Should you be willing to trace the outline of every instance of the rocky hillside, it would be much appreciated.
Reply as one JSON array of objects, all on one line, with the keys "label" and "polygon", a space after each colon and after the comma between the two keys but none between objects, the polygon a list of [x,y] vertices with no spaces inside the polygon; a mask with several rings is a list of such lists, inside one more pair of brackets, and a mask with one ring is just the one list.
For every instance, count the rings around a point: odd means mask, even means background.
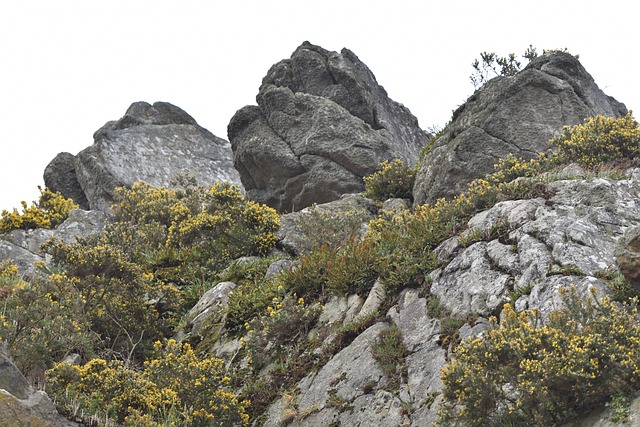
[{"label": "rocky hillside", "polygon": [[640,128],[622,104],[604,94],[574,56],[558,51],[535,58],[515,76],[491,79],[454,113],[450,124],[432,141],[406,107],[388,98],[370,70],[350,51],[330,52],[306,42],[268,71],[256,96],[258,105],[241,108],[229,122],[229,143],[201,128],[187,113],[168,103],[133,103],[123,118],[96,131],[94,144],[75,156],[62,152],[46,167],[45,182],[86,211],[45,192],[38,206],[2,215],[0,246],[0,336],[7,347],[0,360],[0,411],[18,419],[13,425],[231,426],[347,426],[518,425],[624,426],[637,424],[640,386],[640,326],[635,309],[640,288]]}]

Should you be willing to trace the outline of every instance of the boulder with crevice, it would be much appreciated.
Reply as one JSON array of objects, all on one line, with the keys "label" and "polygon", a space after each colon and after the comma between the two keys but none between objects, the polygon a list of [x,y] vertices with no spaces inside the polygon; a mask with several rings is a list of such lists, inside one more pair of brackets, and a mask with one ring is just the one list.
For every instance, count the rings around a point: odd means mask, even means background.
[{"label": "boulder with crevice", "polygon": [[257,97],[258,106],[246,106],[235,114],[228,126],[228,134],[234,153],[234,163],[250,198],[273,207],[282,212],[296,211],[317,203],[325,203],[335,200],[345,193],[357,193],[364,189],[363,177],[376,171],[383,160],[401,159],[412,166],[417,162],[420,149],[427,143],[430,135],[419,128],[417,121],[407,108],[390,99],[366,65],[352,52],[344,48],[339,54],[305,42],[295,50],[291,57],[273,65],[264,78]]}]

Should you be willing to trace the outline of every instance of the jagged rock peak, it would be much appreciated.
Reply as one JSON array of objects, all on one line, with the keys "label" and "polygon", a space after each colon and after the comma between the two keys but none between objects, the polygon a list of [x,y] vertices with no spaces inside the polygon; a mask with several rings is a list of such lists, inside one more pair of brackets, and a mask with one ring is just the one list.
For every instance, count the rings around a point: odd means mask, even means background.
[{"label": "jagged rock peak", "polygon": [[341,194],[359,192],[364,188],[362,177],[376,171],[380,161],[399,158],[411,165],[416,164],[421,147],[427,143],[430,135],[419,128],[417,120],[406,107],[390,99],[371,71],[354,53],[345,48],[339,54],[305,42],[293,52],[292,56],[273,65],[263,80],[256,98],[258,106],[245,106],[235,114],[228,127],[228,133],[234,152],[234,163],[251,198],[270,205],[281,211],[300,210],[314,203],[325,203],[339,198]]},{"label": "jagged rock peak", "polygon": [[454,112],[451,122],[425,158],[417,175],[414,190],[415,204],[432,203],[441,197],[452,197],[466,190],[466,186],[471,180],[482,177],[493,171],[493,165],[510,153],[520,157],[531,158],[551,147],[549,140],[560,133],[563,126],[582,123],[585,118],[601,115],[620,118],[627,113],[626,107],[600,90],[590,75],[573,55],[562,52],[555,52],[535,58],[519,73],[511,77],[497,77],[491,80],[473,94],[467,101]]},{"label": "jagged rock peak", "polygon": [[125,114],[121,119],[117,121],[114,127],[116,129],[125,129],[132,126],[149,125],[158,125],[185,124],[197,126],[196,121],[188,114],[183,110],[178,107],[166,102],[156,102],[152,105],[146,102],[135,102],[130,106]]},{"label": "jagged rock peak", "polygon": [[94,143],[76,156],[66,153],[59,154],[45,170],[44,178],[46,185],[68,197],[72,198],[82,207],[108,212],[114,197],[116,187],[132,185],[135,181],[144,181],[154,186],[169,185],[170,180],[181,174],[193,176],[202,184],[209,185],[216,181],[228,181],[239,184],[240,180],[232,162],[232,154],[230,144],[202,127],[185,111],[167,102],[157,102],[152,105],[145,102],[135,102],[127,110],[124,116],[118,120],[108,122],[93,135]]}]

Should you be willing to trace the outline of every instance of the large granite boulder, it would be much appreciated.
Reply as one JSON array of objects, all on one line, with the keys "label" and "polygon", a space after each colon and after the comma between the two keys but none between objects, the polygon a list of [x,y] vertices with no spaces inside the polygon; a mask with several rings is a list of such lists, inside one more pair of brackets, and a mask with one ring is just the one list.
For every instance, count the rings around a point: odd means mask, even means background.
[{"label": "large granite boulder", "polygon": [[429,134],[420,129],[416,119],[407,108],[391,100],[370,71],[351,51],[332,52],[306,42],[295,50],[291,57],[274,65],[264,78],[257,97],[258,106],[248,106],[241,109],[234,115],[228,127],[228,133],[234,154],[234,163],[250,198],[269,205],[282,212],[296,211],[316,203],[325,203],[339,198],[341,194],[359,192],[364,189],[362,177],[377,171],[380,161],[399,158],[412,165],[417,162],[420,149],[428,142]]},{"label": "large granite boulder", "polygon": [[[108,212],[114,197],[116,187],[130,185],[137,181],[145,181],[153,186],[168,185],[170,180],[181,174],[193,176],[202,184],[210,184],[216,181],[228,181],[240,184],[239,176],[233,167],[231,150],[228,142],[214,135],[197,124],[195,120],[180,108],[165,102],[157,102],[152,105],[145,102],[133,103],[121,119],[107,123],[94,134],[94,144],[79,153],[72,162],[69,154],[59,154],[45,170],[45,183],[83,206]],[[81,199],[83,193],[86,200]]]},{"label": "large granite boulder", "polygon": [[534,58],[523,70],[513,77],[497,77],[491,80],[469,98],[454,114],[452,120],[424,160],[417,174],[414,189],[414,204],[432,203],[441,197],[449,198],[466,190],[466,185],[472,180],[490,173],[499,159],[511,153],[521,157],[531,158],[551,147],[549,140],[560,133],[564,125],[574,125],[580,123],[586,118],[598,115],[621,117],[627,113],[626,107],[601,91],[592,78],[575,57],[567,53],[558,52]]}]

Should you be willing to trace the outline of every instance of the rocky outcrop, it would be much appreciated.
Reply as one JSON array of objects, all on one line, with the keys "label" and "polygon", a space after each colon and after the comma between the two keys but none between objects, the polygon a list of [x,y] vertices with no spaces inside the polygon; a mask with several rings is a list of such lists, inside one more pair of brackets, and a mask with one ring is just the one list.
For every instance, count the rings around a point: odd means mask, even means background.
[{"label": "rocky outcrop", "polygon": [[[311,373],[298,383],[296,397],[286,396],[273,404],[268,411],[265,426],[278,426],[286,419],[289,425],[299,427],[326,425],[362,425],[393,426],[404,425],[427,426],[435,422],[437,414],[432,408],[441,387],[440,370],[445,366],[445,351],[438,344],[441,327],[439,320],[430,318],[426,311],[426,298],[420,298],[415,290],[407,290],[402,294],[399,304],[390,309],[387,318],[401,329],[403,342],[409,353],[405,360],[407,376],[397,388],[390,386],[381,369],[373,356],[372,345],[380,333],[390,323],[378,322],[367,329],[348,346],[338,353],[316,373]],[[329,317],[348,318],[351,310],[344,300],[342,314],[323,317],[320,322],[329,321]],[[334,311],[339,304],[335,300],[324,309]],[[355,317],[366,311],[366,303]]]},{"label": "rocky outcrop", "polygon": [[512,77],[498,77],[491,80],[469,98],[454,114],[452,120],[424,160],[417,174],[414,189],[414,204],[432,203],[441,197],[452,197],[466,190],[466,186],[471,180],[482,177],[493,171],[493,165],[510,153],[520,157],[530,158],[551,147],[549,140],[560,133],[564,125],[574,125],[582,122],[585,118],[597,115],[620,117],[627,113],[625,106],[602,92],[591,77],[575,57],[567,53],[558,52],[534,58],[523,71]]},{"label": "rocky outcrop", "polygon": [[[293,426],[335,425],[385,425],[428,426],[434,425],[441,400],[441,371],[451,354],[447,345],[443,345],[444,321],[431,316],[429,299],[437,298],[444,311],[466,323],[456,332],[460,339],[479,337],[491,325],[486,319],[500,310],[505,302],[514,303],[517,309],[539,308],[544,316],[563,305],[559,290],[574,285],[579,294],[588,299],[592,286],[600,296],[611,295],[612,289],[605,278],[618,269],[616,247],[628,247],[640,222],[640,169],[629,169],[626,179],[584,178],[587,174],[574,164],[562,172],[559,180],[548,184],[547,199],[539,198],[501,202],[475,216],[469,221],[467,230],[441,244],[436,250],[441,266],[431,274],[431,286],[426,296],[414,289],[405,289],[387,313],[385,320],[370,327],[317,371],[298,382],[295,395],[283,397],[270,406],[265,425],[275,426],[284,421]],[[393,323],[400,329],[407,352],[404,362],[407,374],[397,389],[389,388],[372,353],[372,344],[380,330]],[[318,321],[319,325],[339,325],[357,321],[368,305],[357,295],[333,297],[326,303]],[[627,424],[609,422],[611,411],[601,411],[571,425],[618,426]],[[373,301],[377,292],[378,282],[367,299]]]},{"label": "rocky outcrop", "polygon": [[358,192],[364,189],[362,177],[377,171],[380,161],[399,158],[411,165],[415,164],[421,147],[427,143],[429,135],[420,129],[416,119],[407,108],[391,100],[370,71],[351,50],[343,49],[339,54],[305,42],[287,59],[275,64],[264,78],[257,97],[258,106],[248,106],[239,110],[230,121],[228,132],[234,154],[234,163],[250,198],[267,204],[283,212],[296,211],[315,203],[324,203],[337,199],[341,194]]},{"label": "rocky outcrop", "polygon": [[59,154],[45,170],[45,181],[67,197],[71,197],[82,206],[83,202],[80,189],[91,209],[107,211],[113,201],[116,187],[130,185],[137,181],[144,181],[154,186],[169,185],[169,181],[181,174],[195,177],[200,184],[211,184],[216,181],[228,181],[240,184],[239,176],[233,167],[231,150],[228,142],[215,136],[197,124],[195,120],[180,108],[165,102],[157,102],[152,105],[145,102],[133,103],[121,119],[107,123],[94,134],[94,144],[79,153],[72,164],[68,154]]},{"label": "rocky outcrop", "polygon": [[0,260],[11,259],[18,267],[20,271],[28,276],[33,276],[37,270],[34,263],[45,261],[45,255],[41,249],[41,245],[51,238],[55,238],[68,243],[74,243],[78,237],[87,237],[99,233],[105,227],[106,215],[101,211],[86,211],[79,209],[71,210],[68,218],[55,229],[14,230],[0,237]]},{"label": "rocky outcrop", "polygon": [[510,299],[510,295],[520,295],[515,303],[516,309],[538,308],[545,314],[561,306],[558,289],[574,283],[580,295],[589,295],[589,287],[595,287],[600,295],[610,294],[609,289],[602,277],[607,270],[619,268],[615,256],[617,243],[627,230],[640,225],[640,169],[631,170],[629,179],[615,180],[601,178],[562,180],[547,184],[556,194],[548,200],[536,199],[501,202],[472,218],[467,233],[492,234],[487,231],[501,226],[507,229],[500,238],[463,245],[464,238],[454,237],[436,249],[441,261],[446,265],[431,274],[431,293],[438,296],[442,304],[455,316],[463,319],[472,314],[488,316]]},{"label": "rocky outcrop", "polygon": [[6,353],[6,349],[1,344],[0,353],[0,425],[5,426],[59,427],[73,427],[79,425],[69,421],[58,414],[53,403],[44,391],[35,391],[29,384],[23,375],[11,361]]}]

